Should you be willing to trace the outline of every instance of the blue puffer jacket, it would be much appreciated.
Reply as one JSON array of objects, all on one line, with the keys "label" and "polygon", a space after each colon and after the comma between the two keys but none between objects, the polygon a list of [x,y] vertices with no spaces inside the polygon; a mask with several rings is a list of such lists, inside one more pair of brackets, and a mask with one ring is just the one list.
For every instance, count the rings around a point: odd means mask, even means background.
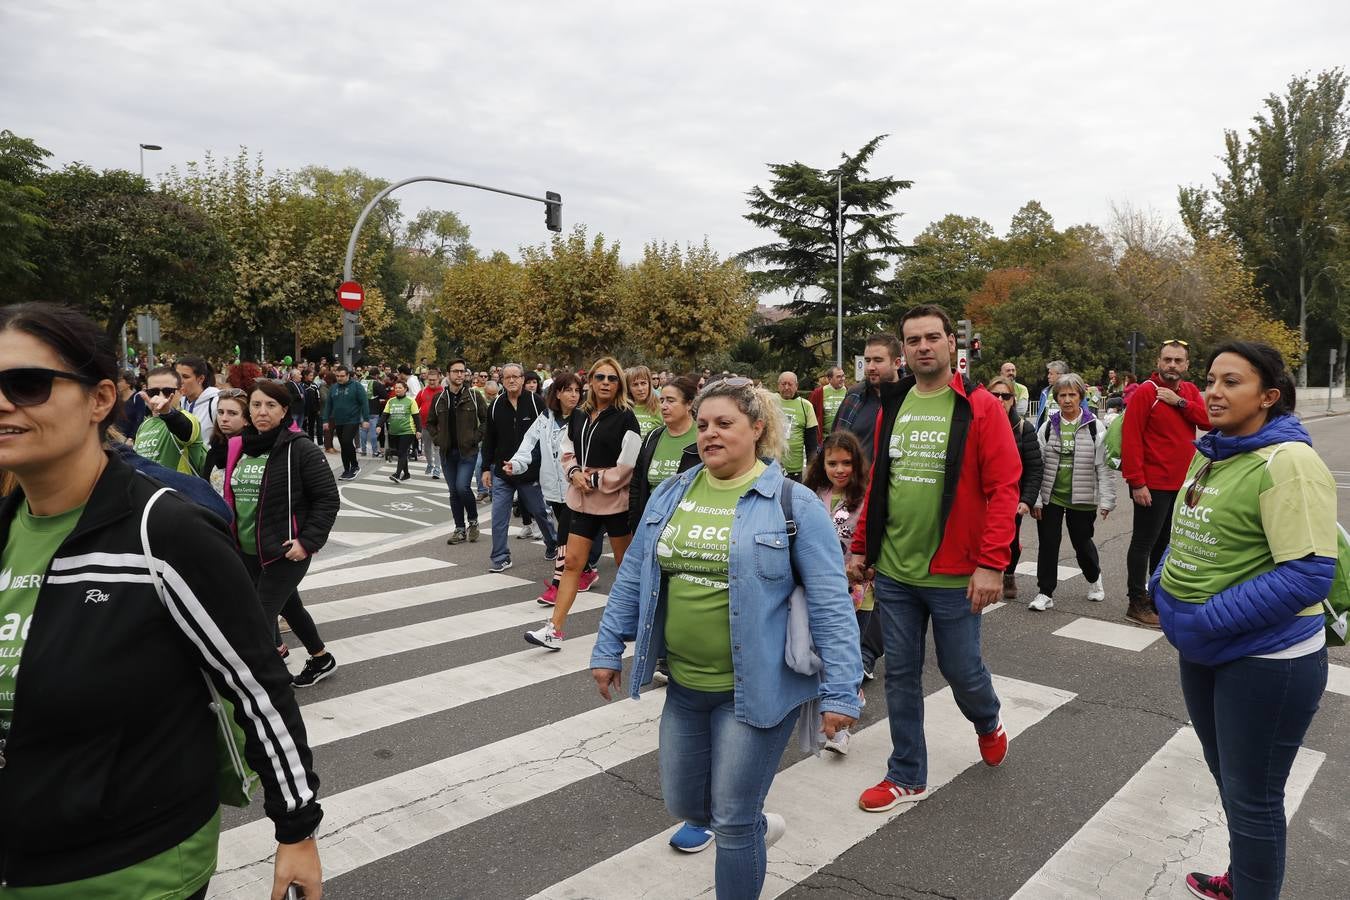
[{"label": "blue puffer jacket", "polygon": [[[1336,566],[1336,558],[1315,556],[1279,563],[1272,570],[1225,589],[1201,604],[1177,600],[1160,586],[1161,574],[1168,558],[1166,553],[1149,583],[1164,634],[1187,661],[1207,665],[1218,665],[1246,656],[1274,653],[1307,639],[1324,627],[1323,616],[1297,616],[1300,611],[1327,597]],[[1212,430],[1195,442],[1199,452],[1209,459],[1220,461],[1270,445],[1293,441],[1312,444],[1309,434],[1293,415],[1283,415],[1270,421],[1253,435],[1231,437]]]}]

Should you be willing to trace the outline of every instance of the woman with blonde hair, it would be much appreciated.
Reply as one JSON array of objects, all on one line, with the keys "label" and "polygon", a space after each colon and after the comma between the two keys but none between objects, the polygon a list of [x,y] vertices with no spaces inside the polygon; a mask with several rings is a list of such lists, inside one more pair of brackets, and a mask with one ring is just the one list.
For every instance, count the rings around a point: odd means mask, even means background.
[{"label": "woman with blonde hair", "polygon": [[663,423],[658,393],[652,386],[652,373],[647,366],[640,365],[628,368],[625,373],[625,380],[630,406],[639,424],[640,437],[645,439],[648,434]]},{"label": "woman with blonde hair", "polygon": [[[589,368],[589,390],[584,401],[570,419],[559,458],[567,485],[565,502],[572,513],[564,564],[552,617],[538,629],[525,633],[525,641],[550,650],[560,650],[563,637],[562,627],[577,594],[580,575],[594,543],[604,533],[608,533],[617,565],[621,565],[632,534],[628,516],[629,486],[641,447],[638,422],[630,406],[620,363],[612,357],[603,357]],[[503,467],[509,476],[514,464],[508,463]]]}]

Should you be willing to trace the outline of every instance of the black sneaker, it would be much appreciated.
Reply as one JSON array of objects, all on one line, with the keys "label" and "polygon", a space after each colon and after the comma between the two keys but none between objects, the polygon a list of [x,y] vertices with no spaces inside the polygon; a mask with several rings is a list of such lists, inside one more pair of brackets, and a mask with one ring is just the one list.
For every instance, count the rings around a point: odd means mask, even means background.
[{"label": "black sneaker", "polygon": [[357,472],[353,470],[347,470],[338,476],[339,480],[352,480],[356,478]]},{"label": "black sneaker", "polygon": [[863,668],[863,676],[865,681],[871,681],[875,679],[875,663],[864,663]]},{"label": "black sneaker", "polygon": [[330,675],[336,668],[336,661],[331,653],[326,653],[322,656],[316,657],[311,656],[306,662],[301,672],[292,679],[293,685],[298,688],[312,686]]}]

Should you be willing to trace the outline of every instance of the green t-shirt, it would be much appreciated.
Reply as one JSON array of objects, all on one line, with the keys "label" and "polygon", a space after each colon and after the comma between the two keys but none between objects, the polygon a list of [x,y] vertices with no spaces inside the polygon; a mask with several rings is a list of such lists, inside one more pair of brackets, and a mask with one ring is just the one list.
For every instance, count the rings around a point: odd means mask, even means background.
[{"label": "green t-shirt", "polygon": [[934,575],[928,569],[941,541],[939,524],[945,479],[947,446],[956,395],[948,384],[940,389],[926,394],[914,388],[907,393],[894,423],[888,444],[889,474],[888,515],[885,534],[876,567],[878,571],[890,578],[911,585],[937,587],[964,587],[970,579],[960,576]]},{"label": "green t-shirt", "polygon": [[693,442],[693,436],[688,431],[678,436],[673,436],[667,429],[657,439],[647,473],[648,487],[653,490],[668,478],[678,473],[678,469],[685,447]]},{"label": "green t-shirt", "polygon": [[404,397],[391,397],[386,403],[385,412],[388,416],[388,434],[393,435],[412,435],[418,433],[417,418],[419,411],[416,401],[413,397],[405,395]]},{"label": "green t-shirt", "polygon": [[[1161,586],[1179,600],[1198,603],[1231,586],[1272,570],[1276,564],[1310,555],[1337,557],[1336,482],[1313,448],[1300,442],[1269,446],[1215,463],[1202,483],[1200,499],[1194,507],[1186,505],[1186,495],[1200,469],[1209,461],[1197,452],[1175,502],[1168,559],[1161,578]],[[1300,615],[1320,615],[1320,605],[1306,608]]]},{"label": "green t-shirt", "polygon": [[847,388],[840,388],[836,389],[827,384],[822,389],[822,403],[824,419],[822,425],[824,433],[830,433],[839,408],[847,392]]},{"label": "green t-shirt", "polygon": [[[1058,449],[1059,461],[1050,501],[1062,507],[1078,511],[1091,511],[1096,509],[1093,503],[1082,504],[1071,503],[1074,456],[1076,433],[1082,422],[1081,416],[1078,421],[1072,423],[1061,420]],[[1053,428],[1050,440],[1054,441]],[[1091,440],[1090,434],[1087,439]]]},{"label": "green t-shirt", "polygon": [[241,455],[231,475],[231,486],[239,545],[242,551],[249,554],[257,554],[256,537],[257,509],[268,453],[257,456]]},{"label": "green t-shirt", "polygon": [[60,545],[76,526],[85,506],[52,516],[33,516],[26,501],[20,504],[0,559],[0,738],[7,737],[14,708],[15,686],[21,659],[39,592],[48,567]]},{"label": "green t-shirt", "polygon": [[170,469],[186,474],[198,474],[205,466],[206,448],[202,442],[200,422],[192,413],[182,412],[192,422],[192,431],[188,442],[179,442],[170,431],[166,423],[159,417],[147,416],[137,430],[134,443],[134,450],[138,455],[152,460]]},{"label": "green t-shirt", "polygon": [[644,438],[653,430],[663,424],[663,420],[659,412],[654,413],[641,406],[634,404],[630,408],[638,420],[640,437]]},{"label": "green t-shirt", "polygon": [[731,691],[734,685],[729,613],[728,560],[729,543],[738,500],[766,468],[759,461],[746,475],[727,481],[718,480],[705,470],[700,471],[663,531],[656,546],[657,558],[667,582],[667,602],[664,627],[667,659],[673,678],[685,688],[710,692]]},{"label": "green t-shirt", "polygon": [[817,424],[814,408],[805,398],[797,396],[789,400],[777,395],[784,418],[784,428],[785,448],[782,464],[784,471],[790,474],[800,475],[804,467],[805,448],[804,437],[806,428],[815,428]]}]

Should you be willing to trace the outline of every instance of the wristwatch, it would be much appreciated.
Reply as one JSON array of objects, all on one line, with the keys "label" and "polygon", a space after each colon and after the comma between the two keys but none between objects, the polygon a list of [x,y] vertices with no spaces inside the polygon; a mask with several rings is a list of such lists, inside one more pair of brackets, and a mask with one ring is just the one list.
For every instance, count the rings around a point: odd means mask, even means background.
[{"label": "wristwatch", "polygon": [[1179,397],[1177,402],[1176,407],[1183,410],[1187,407],[1187,399]]}]

